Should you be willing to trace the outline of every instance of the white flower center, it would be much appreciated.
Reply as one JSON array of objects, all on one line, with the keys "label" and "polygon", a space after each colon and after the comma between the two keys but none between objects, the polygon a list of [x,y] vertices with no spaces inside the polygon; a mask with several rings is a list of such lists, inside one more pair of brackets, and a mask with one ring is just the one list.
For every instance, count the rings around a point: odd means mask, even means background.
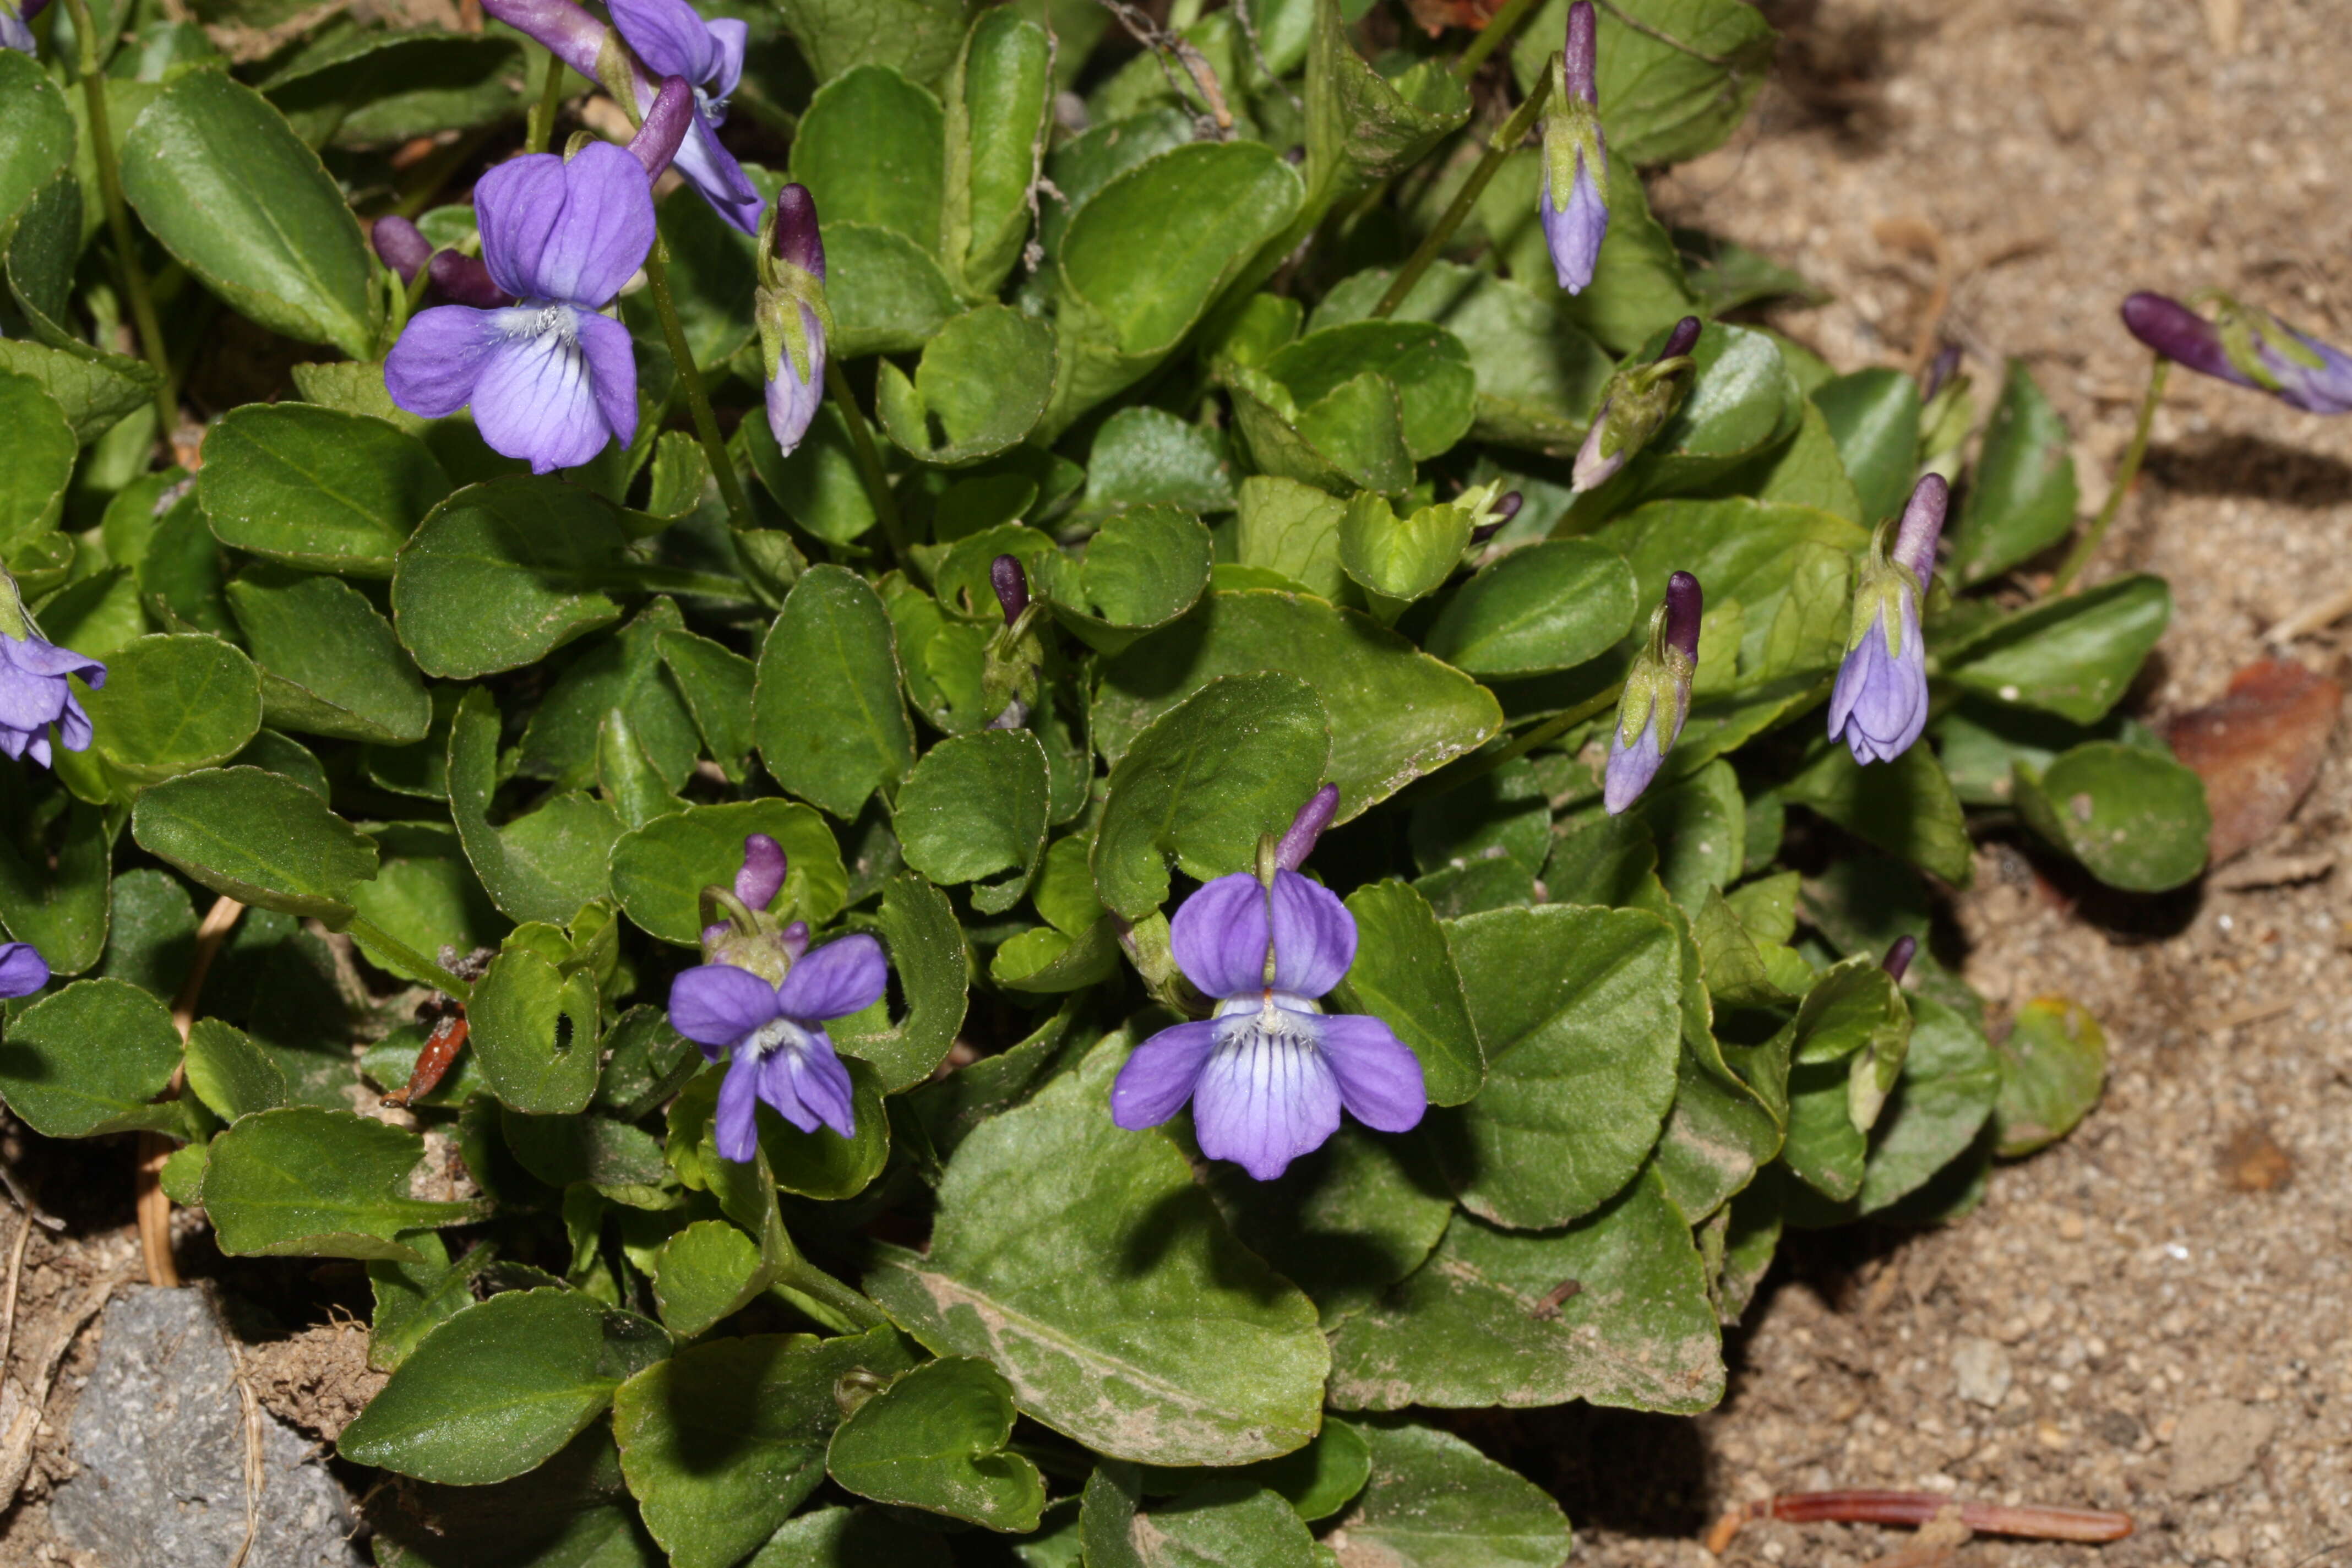
[{"label": "white flower center", "polygon": [[557,337],[567,349],[576,345],[579,334],[573,308],[562,302],[529,301],[497,311],[497,326],[511,339],[532,340]]},{"label": "white flower center", "polygon": [[737,1053],[750,1053],[764,1058],[779,1049],[788,1049],[803,1056],[813,1049],[814,1042],[808,1032],[789,1018],[779,1017],[761,1026],[738,1041],[735,1047]]}]

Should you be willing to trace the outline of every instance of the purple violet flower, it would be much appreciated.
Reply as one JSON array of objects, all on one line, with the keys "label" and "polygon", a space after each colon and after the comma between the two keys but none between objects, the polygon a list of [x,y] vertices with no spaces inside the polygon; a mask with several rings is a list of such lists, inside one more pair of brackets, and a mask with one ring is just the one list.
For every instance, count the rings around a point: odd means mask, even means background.
[{"label": "purple violet flower", "polygon": [[33,55],[37,53],[37,42],[31,31],[30,23],[44,10],[48,0],[27,0],[20,8],[11,0],[0,0],[0,47]]},{"label": "purple violet flower", "polygon": [[824,397],[827,344],[832,321],[825,295],[825,258],[814,197],[804,185],[794,184],[782,188],[767,219],[759,258],[760,282],[755,296],[755,313],[767,370],[765,400],[770,428],[782,452],[791,454],[803,439]]},{"label": "purple violet flower", "polygon": [[1828,735],[1849,745],[1857,763],[1893,762],[1918,740],[1927,721],[1929,706],[1921,619],[1922,601],[1933,580],[1937,548],[1948,501],[1948,483],[1931,473],[1920,480],[1894,531],[1892,548],[1887,547],[1888,525],[1883,524],[1860,568],[1848,648],[1834,684],[1828,714]]},{"label": "purple violet flower", "polygon": [[[616,93],[627,88],[635,114],[648,113],[656,97],[656,77],[680,76],[692,89],[695,112],[676,157],[676,166],[722,217],[749,235],[759,232],[762,204],[748,175],[715,135],[726,116],[725,101],[740,81],[748,36],[748,24],[732,18],[707,22],[684,0],[618,0],[610,5],[618,37],[571,0],[484,0],[487,14],[534,38],[571,68]],[[627,53],[605,58],[608,40],[626,45]]]},{"label": "purple violet flower", "polygon": [[2219,317],[2210,321],[2183,302],[2153,292],[2137,292],[2125,300],[2121,314],[2129,331],[2161,355],[2199,373],[2268,393],[2299,410],[2326,415],[2352,413],[2352,356],[2300,331],[2272,314],[2219,295]]},{"label": "purple violet flower", "polygon": [[567,161],[551,154],[524,155],[493,168],[475,187],[487,272],[517,303],[489,310],[454,304],[429,309],[412,318],[385,361],[386,387],[396,405],[425,417],[445,417],[470,403],[483,439],[502,455],[528,459],[538,474],[586,463],[612,438],[630,442],[636,428],[636,374],[630,333],[622,323],[600,313],[644,262],[656,235],[650,184],[638,160],[621,148],[599,142]]},{"label": "purple violet flower", "polygon": [[1221,877],[1198,889],[1179,910],[1171,923],[1171,952],[1187,978],[1216,1005],[1213,1016],[1164,1029],[1138,1047],[1118,1075],[1110,1098],[1113,1119],[1122,1129],[1139,1130],[1164,1122],[1190,1100],[1202,1153],[1235,1162],[1258,1181],[1275,1180],[1291,1161],[1322,1145],[1338,1128],[1342,1107],[1376,1131],[1402,1132],[1419,1123],[1427,1106],[1421,1064],[1384,1022],[1370,1016],[1324,1014],[1316,1002],[1340,982],[1352,962],[1358,941],[1354,920],[1335,894],[1293,870],[1275,869],[1271,888],[1249,872]]},{"label": "purple violet flower", "polygon": [[0,942],[0,999],[13,999],[31,994],[45,986],[50,979],[50,971],[46,962],[34,947],[26,942]]},{"label": "purple violet flower", "polygon": [[1544,175],[1540,216],[1559,288],[1574,294],[1591,285],[1610,220],[1604,186],[1608,176],[1608,156],[1597,110],[1595,15],[1590,0],[1576,0],[1568,12],[1565,49],[1553,61],[1553,98],[1544,123]]},{"label": "purple violet flower", "polygon": [[1603,805],[1608,816],[1621,815],[1641,797],[1656,775],[1686,720],[1697,659],[1703,598],[1700,584],[1693,574],[1678,571],[1671,574],[1664,595],[1654,615],[1647,646],[1637,655],[1625,680],[1603,773]]},{"label": "purple violet flower", "polygon": [[50,726],[57,726],[57,738],[68,751],[86,751],[93,736],[90,721],[68,684],[68,676],[79,676],[93,689],[103,686],[107,674],[104,664],[48,642],[34,625],[13,579],[0,570],[0,752],[15,760],[28,755],[42,767],[52,764]]},{"label": "purple violet flower", "polygon": [[717,1106],[716,1140],[719,1155],[731,1161],[749,1162],[756,1152],[755,1102],[762,1100],[802,1132],[814,1132],[821,1123],[845,1139],[856,1134],[852,1082],[823,1026],[826,1021],[858,1014],[884,995],[888,968],[879,942],[859,933],[836,940],[791,961],[780,984],[733,963],[708,963],[686,970],[674,980],[667,1005],[672,1025],[715,1063],[722,1048],[732,1052]]}]

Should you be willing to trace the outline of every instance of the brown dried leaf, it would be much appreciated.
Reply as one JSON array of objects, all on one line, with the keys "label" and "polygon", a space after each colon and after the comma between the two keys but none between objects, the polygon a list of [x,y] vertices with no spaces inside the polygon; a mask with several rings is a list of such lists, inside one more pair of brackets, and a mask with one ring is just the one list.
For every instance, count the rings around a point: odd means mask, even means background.
[{"label": "brown dried leaf", "polygon": [[2325,756],[2344,696],[2342,684],[2288,660],[2263,659],[2238,671],[2221,700],[2174,718],[2166,735],[2179,759],[2203,779],[2213,820],[2209,862],[2217,866],[2264,840],[2283,824],[2310,788]]}]

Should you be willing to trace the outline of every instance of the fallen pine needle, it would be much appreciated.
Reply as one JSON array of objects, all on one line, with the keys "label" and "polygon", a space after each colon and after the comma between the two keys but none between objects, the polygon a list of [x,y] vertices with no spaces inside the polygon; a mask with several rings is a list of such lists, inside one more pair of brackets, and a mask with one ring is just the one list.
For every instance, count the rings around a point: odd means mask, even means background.
[{"label": "fallen pine needle", "polygon": [[[1727,1512],[1711,1530],[1705,1544],[1719,1556],[1746,1522],[1768,1518],[1787,1522],[1832,1522],[1925,1525],[1956,1502],[1943,1494],[1875,1489],[1845,1489],[1777,1495]],[[1959,1520],[1971,1532],[2031,1539],[2091,1542],[2115,1542],[2132,1534],[2135,1525],[2128,1515],[2100,1510],[1958,1501]]]}]

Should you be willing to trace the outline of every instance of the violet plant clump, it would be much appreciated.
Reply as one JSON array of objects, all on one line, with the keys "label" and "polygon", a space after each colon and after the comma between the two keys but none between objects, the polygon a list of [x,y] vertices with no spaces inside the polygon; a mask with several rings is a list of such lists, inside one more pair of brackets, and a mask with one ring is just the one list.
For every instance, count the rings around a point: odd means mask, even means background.
[{"label": "violet plant clump", "polygon": [[[370,1360],[389,1380],[337,1439],[385,1561],[731,1564],[824,1560],[852,1544],[954,1563],[1121,1540],[1277,1563],[1481,1498],[1431,1561],[1570,1553],[1539,1453],[1475,1451],[1416,1412],[1570,1403],[1692,1414],[1724,1394],[1723,1348],[1789,1226],[1958,1220],[1994,1155],[2077,1120],[2097,1092],[2096,1028],[2071,1012],[2049,1063],[1995,1052],[1962,978],[1905,942],[1973,872],[1972,832],[2024,833],[2126,894],[2179,887],[2205,864],[2202,789],[2126,715],[2170,598],[2147,574],[2042,575],[2073,518],[2063,427],[2021,367],[1979,422],[1962,366],[1840,365],[1722,312],[1724,278],[1686,273],[1635,175],[1720,145],[1771,55],[1763,14],[1730,5],[1696,54],[1667,0],[1569,5],[1564,37],[1349,25],[1339,4],[1185,8],[1148,58],[1029,5],[704,12],[687,0],[485,0],[488,33],[304,15],[267,60],[196,58],[198,30],[134,9],[37,61],[57,19],[0,3],[0,100],[27,178],[0,182],[0,1098],[31,1138],[110,1140],[159,1285],[202,1217],[229,1292],[257,1257],[364,1270]],[[2341,356],[2264,316],[2133,303],[2126,321],[2167,354],[2313,409],[2335,396]]]}]

